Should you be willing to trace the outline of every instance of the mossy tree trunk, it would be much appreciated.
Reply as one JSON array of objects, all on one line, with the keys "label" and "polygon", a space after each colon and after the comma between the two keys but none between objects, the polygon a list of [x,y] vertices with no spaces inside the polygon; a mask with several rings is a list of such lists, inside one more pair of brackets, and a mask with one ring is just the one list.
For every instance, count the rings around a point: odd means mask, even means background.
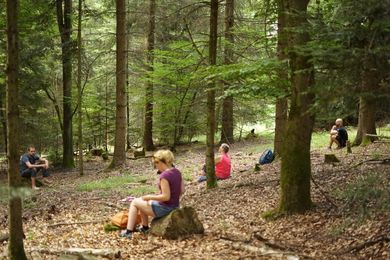
[{"label": "mossy tree trunk", "polygon": [[[279,69],[278,74],[279,87],[282,92],[287,92],[288,73],[287,72],[287,57],[286,53],[287,43],[287,39],[285,36],[285,31],[286,19],[285,8],[282,0],[278,0],[278,33],[277,50],[277,54],[279,61],[284,65]],[[286,128],[288,109],[288,101],[286,97],[281,97],[276,99],[275,114],[275,126],[274,149],[274,154],[281,155],[282,150],[282,146]]]},{"label": "mossy tree trunk", "polygon": [[17,102],[18,98],[19,54],[18,31],[17,27],[19,1],[15,0],[7,0],[7,65],[6,74],[7,78],[6,89],[7,133],[8,145],[7,153],[8,159],[9,202],[9,234],[8,255],[10,259],[20,260],[27,259],[25,254],[23,242],[22,207],[22,202],[19,191],[21,187],[21,179],[18,168],[19,158],[19,129],[18,124],[19,120],[19,111]]},{"label": "mossy tree trunk", "polygon": [[72,29],[72,0],[56,0],[57,16],[57,22],[61,38],[62,58],[63,82],[63,127],[62,131],[63,145],[63,168],[74,168],[73,147],[72,120],[73,116],[72,105],[72,41],[71,37]]},{"label": "mossy tree trunk", "polygon": [[376,106],[377,98],[375,94],[376,91],[379,87],[381,77],[379,73],[380,69],[376,68],[377,64],[380,62],[380,58],[376,59],[374,55],[367,54],[365,58],[363,63],[362,84],[362,91],[361,95],[359,99],[359,114],[358,129],[356,137],[354,141],[354,145],[357,145],[369,143],[377,139],[378,138],[372,137],[367,137],[366,134],[371,134],[376,135],[375,117],[376,111]]},{"label": "mossy tree trunk", "polygon": [[306,44],[309,40],[309,34],[305,30],[308,26],[306,15],[307,7],[309,0],[286,0],[282,2],[286,9],[286,26],[289,30],[288,52],[291,66],[291,104],[283,146],[281,170],[281,189],[279,207],[279,213],[291,213],[302,212],[310,208],[312,204],[310,194],[310,177],[311,173],[310,150],[311,136],[314,123],[314,116],[311,115],[309,110],[314,100],[314,95],[309,93],[314,82],[313,66],[309,61],[309,56],[304,54],[300,48]]},{"label": "mossy tree trunk", "polygon": [[[234,55],[233,50],[234,40],[234,36],[232,31],[234,24],[234,8],[235,4],[234,0],[226,0],[225,11],[225,40],[226,40],[224,52],[224,64],[229,64],[233,63]],[[234,142],[233,129],[234,131],[233,112],[233,105],[234,105],[232,96],[228,95],[223,101],[222,108],[221,143],[226,143],[230,144]],[[229,90],[229,85],[225,84],[225,90]]]},{"label": "mossy tree trunk", "polygon": [[[212,188],[217,186],[215,171],[214,149],[215,121],[215,83],[214,81],[208,85],[207,96],[207,134],[206,163],[207,187]],[[209,49],[209,60],[210,66],[216,65],[217,47],[217,39],[218,17],[218,0],[211,0],[210,11],[210,26]]]},{"label": "mossy tree trunk", "polygon": [[114,155],[110,167],[115,167],[123,165],[126,160],[126,147],[127,125],[127,104],[126,81],[126,56],[127,48],[126,25],[126,0],[116,0],[116,47],[116,105],[115,136]]},{"label": "mossy tree trunk", "polygon": [[[144,144],[145,150],[149,151],[154,150],[153,135],[153,84],[152,80],[148,74],[148,79],[146,85],[146,100],[145,107],[144,130]],[[155,36],[155,22],[156,0],[150,0],[149,13],[149,20],[147,42],[147,57],[146,64],[147,68],[146,69],[149,73],[153,72],[154,54]]]}]

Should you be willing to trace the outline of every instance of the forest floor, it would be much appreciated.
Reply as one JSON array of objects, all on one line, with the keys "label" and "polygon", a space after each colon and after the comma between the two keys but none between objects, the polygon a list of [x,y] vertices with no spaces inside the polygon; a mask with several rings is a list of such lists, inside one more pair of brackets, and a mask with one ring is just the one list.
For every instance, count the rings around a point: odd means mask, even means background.
[{"label": "forest floor", "polygon": [[[200,184],[192,181],[204,162],[203,148],[198,145],[179,147],[176,156],[176,167],[180,169],[187,182],[181,204],[194,207],[205,229],[205,234],[191,236],[177,240],[168,240],[138,233],[130,240],[118,237],[118,232],[105,232],[102,225],[121,209],[128,206],[119,201],[128,195],[139,195],[155,191],[157,177],[148,158],[128,161],[128,166],[116,171],[105,172],[108,163],[98,158],[87,158],[84,176],[80,177],[77,171],[52,170],[51,184],[37,191],[27,193],[24,203],[23,223],[26,237],[24,245],[29,259],[58,259],[62,250],[72,248],[108,249],[121,252],[122,259],[172,259],[176,258],[193,259],[301,259],[390,259],[390,190],[390,168],[387,160],[390,156],[390,144],[377,143],[364,147],[354,148],[352,154],[347,154],[346,149],[333,151],[340,159],[340,163],[324,164],[324,154],[329,152],[325,148],[311,151],[312,169],[311,193],[314,204],[313,209],[303,214],[282,217],[275,220],[265,220],[260,216],[278,205],[280,160],[264,166],[256,173],[253,168],[261,152],[261,140],[248,140],[233,145],[231,151],[234,168],[233,178],[218,182],[218,188],[207,190],[204,183]],[[0,236],[7,231],[7,201],[0,198]],[[7,241],[0,242],[0,258],[6,257]],[[6,176],[0,176],[3,184]]]}]

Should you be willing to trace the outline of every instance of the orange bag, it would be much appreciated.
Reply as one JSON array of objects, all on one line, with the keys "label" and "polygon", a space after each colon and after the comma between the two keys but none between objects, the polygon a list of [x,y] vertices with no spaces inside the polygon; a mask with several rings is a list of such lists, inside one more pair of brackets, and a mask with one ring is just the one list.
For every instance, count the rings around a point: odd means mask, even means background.
[{"label": "orange bag", "polygon": [[[127,227],[128,217],[128,210],[124,210],[120,212],[119,212],[116,214],[111,218],[111,222],[112,224],[121,228],[125,228]],[[142,222],[141,217],[141,216],[138,212],[135,225],[137,225],[141,223]]]}]

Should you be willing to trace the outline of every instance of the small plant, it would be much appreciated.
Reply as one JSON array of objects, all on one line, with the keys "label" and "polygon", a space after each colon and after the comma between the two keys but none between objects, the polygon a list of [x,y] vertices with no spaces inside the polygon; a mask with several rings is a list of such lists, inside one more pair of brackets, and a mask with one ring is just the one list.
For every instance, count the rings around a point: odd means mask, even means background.
[{"label": "small plant", "polygon": [[271,220],[269,221],[275,220],[283,216],[284,215],[280,213],[275,209],[270,210],[266,211],[261,214],[261,218],[262,218],[266,220]]},{"label": "small plant", "polygon": [[61,152],[58,150],[54,149],[50,149],[48,152],[47,158],[51,165],[53,165],[55,167],[60,166],[62,163],[62,152]]},{"label": "small plant", "polygon": [[114,231],[117,231],[121,229],[117,226],[113,225],[110,223],[106,223],[104,226],[104,230],[106,233]]}]

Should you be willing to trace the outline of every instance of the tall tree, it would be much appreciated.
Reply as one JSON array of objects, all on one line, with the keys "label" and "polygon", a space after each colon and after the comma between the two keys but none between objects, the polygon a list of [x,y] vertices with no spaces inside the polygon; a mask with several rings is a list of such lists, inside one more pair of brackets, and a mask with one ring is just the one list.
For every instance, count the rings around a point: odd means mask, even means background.
[{"label": "tall tree", "polygon": [[149,20],[147,40],[147,48],[146,69],[149,75],[147,75],[146,92],[145,115],[144,122],[144,146],[147,151],[154,150],[153,137],[153,83],[151,79],[149,74],[153,72],[154,55],[155,37],[155,22],[156,0],[149,0]]},{"label": "tall tree", "polygon": [[[233,54],[234,36],[232,31],[234,24],[234,10],[235,4],[234,0],[226,0],[225,13],[225,40],[226,42],[224,52],[224,64],[229,64],[233,63]],[[234,131],[233,112],[233,96],[229,95],[223,99],[222,108],[221,143],[227,143],[229,144],[234,142],[233,129]],[[225,91],[230,87],[225,83]]]},{"label": "tall tree", "polygon": [[281,5],[285,6],[286,14],[286,26],[288,30],[288,51],[291,67],[291,105],[287,123],[287,127],[283,147],[283,154],[288,154],[288,156],[282,156],[281,169],[281,189],[279,209],[280,213],[286,213],[303,212],[311,207],[310,186],[311,165],[310,156],[310,150],[311,136],[314,123],[314,116],[309,112],[314,100],[314,95],[310,92],[314,83],[314,78],[313,67],[310,61],[309,55],[302,51],[302,47],[309,41],[307,14],[307,6],[310,0],[283,0]]},{"label": "tall tree", "polygon": [[126,109],[127,105],[126,82],[126,56],[127,48],[126,25],[126,0],[116,0],[116,100],[115,139],[114,154],[111,167],[116,167],[124,164],[126,160],[126,145],[127,123],[127,113]]},{"label": "tall tree", "polygon": [[[285,51],[287,46],[287,39],[285,36],[285,31],[284,29],[286,24],[284,1],[278,0],[278,15],[277,54],[278,59],[281,63],[281,67],[278,71],[278,77],[279,87],[283,93],[286,88],[286,84],[288,81],[288,75],[286,66],[286,62],[287,56]],[[276,99],[275,114],[275,126],[274,149],[274,154],[281,155],[283,140],[285,132],[287,120],[288,106],[288,102],[287,98],[282,96]]]},{"label": "tall tree", "polygon": [[[207,133],[206,164],[207,186],[208,188],[212,188],[217,186],[215,171],[214,149],[215,121],[215,80],[208,84],[207,97]],[[210,25],[209,48],[209,62],[210,66],[216,65],[217,51],[217,43],[218,37],[217,33],[218,27],[218,9],[219,5],[218,0],[211,0],[210,9]]]},{"label": "tall tree", "polygon": [[19,133],[18,129],[19,115],[18,101],[19,69],[19,47],[18,28],[17,24],[18,18],[18,9],[19,1],[15,0],[7,0],[7,67],[6,71],[7,79],[6,100],[7,108],[7,126],[8,148],[7,150],[8,164],[9,198],[9,247],[9,258],[17,260],[22,259],[27,259],[24,249],[23,240],[22,209],[22,203],[20,195],[21,179],[18,168],[19,158],[18,150],[19,144]]},{"label": "tall tree", "polygon": [[59,30],[61,37],[63,82],[63,131],[62,135],[63,143],[63,168],[74,168],[73,147],[72,122],[73,113],[72,108],[72,41],[71,37],[72,29],[72,0],[56,0],[57,20]]},{"label": "tall tree", "polygon": [[79,171],[80,175],[83,175],[83,149],[82,126],[82,87],[81,83],[82,63],[82,37],[81,33],[82,21],[82,0],[78,0],[78,26],[77,45],[78,49],[77,56],[78,65],[77,72],[78,72],[77,77],[78,101],[77,103],[78,111],[78,153]]}]

